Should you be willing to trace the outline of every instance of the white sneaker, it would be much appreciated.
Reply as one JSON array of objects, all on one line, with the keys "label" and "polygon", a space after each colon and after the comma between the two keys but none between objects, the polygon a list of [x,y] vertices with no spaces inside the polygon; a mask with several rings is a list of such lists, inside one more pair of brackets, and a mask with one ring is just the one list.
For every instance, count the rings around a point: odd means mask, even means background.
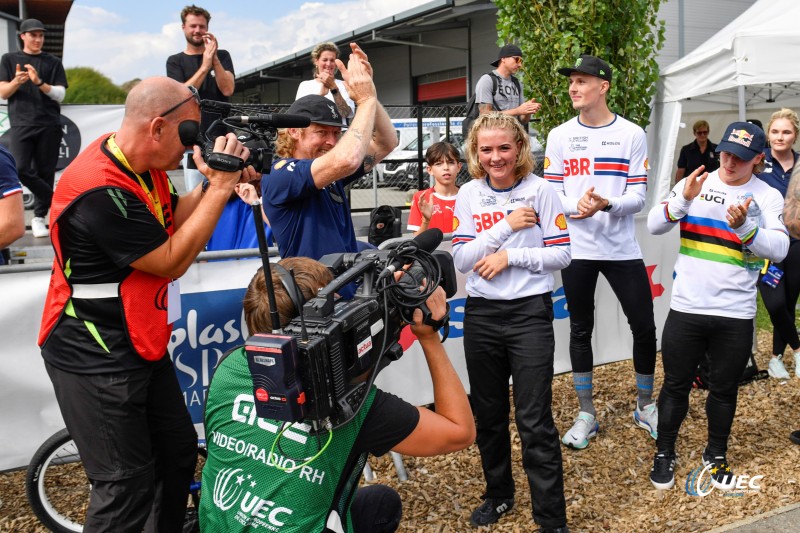
[{"label": "white sneaker", "polygon": [[657,407],[655,402],[649,404],[640,410],[637,402],[637,406],[633,414],[633,417],[636,424],[642,428],[648,431],[650,435],[653,439],[657,439],[658,413]]},{"label": "white sneaker", "polygon": [[37,238],[49,237],[49,232],[46,225],[45,218],[41,217],[34,217],[31,221],[31,228],[33,236]]},{"label": "white sneaker", "polygon": [[562,443],[566,446],[575,449],[583,449],[587,447],[589,443],[589,439],[594,437],[599,430],[599,425],[594,416],[586,412],[580,411],[571,429],[566,433],[562,439]]},{"label": "white sneaker", "polygon": [[800,352],[797,352],[794,354],[795,372],[796,377],[800,378]]},{"label": "white sneaker", "polygon": [[784,380],[789,380],[791,377],[787,371],[781,358],[773,356],[769,362],[768,368],[768,372],[769,376],[775,379]]}]

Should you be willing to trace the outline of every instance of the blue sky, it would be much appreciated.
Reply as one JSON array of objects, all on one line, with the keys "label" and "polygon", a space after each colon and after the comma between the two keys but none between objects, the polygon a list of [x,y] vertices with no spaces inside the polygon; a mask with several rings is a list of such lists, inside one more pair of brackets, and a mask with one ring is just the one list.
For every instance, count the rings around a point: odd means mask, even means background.
[{"label": "blue sky", "polygon": [[[237,73],[249,70],[298,50],[312,46],[318,42],[425,3],[428,0],[328,0],[308,1],[286,0],[200,0],[195,3],[208,10],[212,17],[208,30],[217,37],[221,47],[231,53]],[[120,84],[131,79],[165,74],[165,58],[184,49],[185,43],[179,17],[180,10],[190,2],[146,0],[75,0],[67,19],[63,62],[65,67],[88,66],[94,68]]]}]

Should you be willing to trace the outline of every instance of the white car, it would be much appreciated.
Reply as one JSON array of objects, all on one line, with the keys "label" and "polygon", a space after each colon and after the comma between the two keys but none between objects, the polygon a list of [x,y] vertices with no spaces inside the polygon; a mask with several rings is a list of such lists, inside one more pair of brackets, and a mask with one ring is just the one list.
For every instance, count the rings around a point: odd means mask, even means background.
[{"label": "white car", "polygon": [[[384,163],[383,178],[383,186],[396,187],[402,190],[406,190],[417,187],[418,180],[417,171],[419,151],[419,141],[415,138],[404,147],[396,149],[387,156],[386,160],[396,160],[392,162]],[[424,133],[422,139],[422,155],[433,144],[431,133]],[[462,137],[460,133],[451,133],[451,142],[457,146],[461,145]],[[445,136],[442,132],[438,140],[445,140]]]}]

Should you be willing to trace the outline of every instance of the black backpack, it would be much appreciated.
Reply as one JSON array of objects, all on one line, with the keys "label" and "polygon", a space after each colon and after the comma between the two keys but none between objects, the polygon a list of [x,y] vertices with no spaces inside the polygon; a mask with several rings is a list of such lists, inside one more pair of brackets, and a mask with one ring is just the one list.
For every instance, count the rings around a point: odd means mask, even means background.
[{"label": "black backpack", "polygon": [[[465,116],[462,122],[462,135],[464,140],[466,140],[473,122],[480,114],[478,105],[476,101],[476,94],[473,94],[467,103]],[[499,77],[493,72],[486,73],[489,75],[492,81],[492,102],[494,109],[498,109],[498,106],[494,98],[497,92],[499,80]],[[521,85],[518,79],[512,75],[511,77],[512,81],[516,87],[519,94],[521,95],[522,93]]]},{"label": "black backpack", "polygon": [[[768,372],[765,370],[759,370],[752,354],[751,354],[747,364],[739,381],[739,387],[754,381],[768,378]],[[693,383],[693,388],[704,389],[708,389],[708,385],[710,381],[709,357],[705,354],[698,366],[695,379]]]},{"label": "black backpack", "polygon": [[370,214],[370,220],[368,238],[369,243],[376,246],[389,239],[401,236],[402,223],[401,218],[402,213],[399,208],[387,205],[382,205],[373,209]]}]

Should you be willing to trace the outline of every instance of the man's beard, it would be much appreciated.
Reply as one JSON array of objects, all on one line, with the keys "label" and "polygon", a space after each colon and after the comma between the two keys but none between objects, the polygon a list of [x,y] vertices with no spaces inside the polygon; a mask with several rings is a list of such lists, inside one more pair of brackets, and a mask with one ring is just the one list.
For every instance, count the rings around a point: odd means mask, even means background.
[{"label": "man's beard", "polygon": [[204,46],[205,43],[201,35],[196,42],[194,39],[193,34],[189,34],[191,35],[185,35],[186,41],[191,45],[197,47]]}]

